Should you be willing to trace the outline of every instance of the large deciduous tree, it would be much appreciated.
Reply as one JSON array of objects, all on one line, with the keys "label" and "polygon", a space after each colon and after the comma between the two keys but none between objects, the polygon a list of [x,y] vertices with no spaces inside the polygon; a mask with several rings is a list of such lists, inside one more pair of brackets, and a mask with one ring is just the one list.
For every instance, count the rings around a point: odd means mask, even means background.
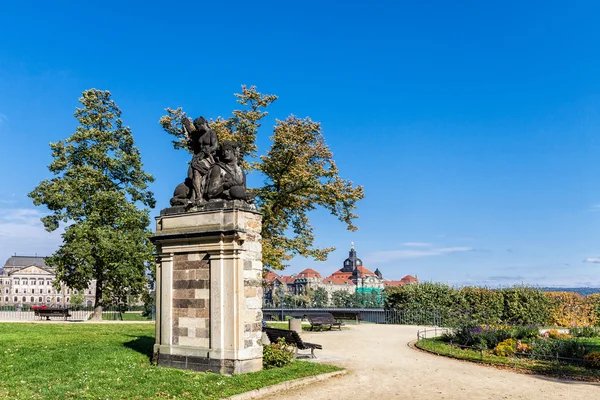
[{"label": "large deciduous tree", "polygon": [[101,319],[103,306],[108,303],[115,304],[126,302],[128,296],[138,296],[147,290],[149,267],[152,263],[153,246],[149,241],[149,209],[138,208],[138,204],[153,208],[156,204],[153,195],[148,189],[148,183],[153,181],[152,176],[143,171],[141,158],[129,127],[123,125],[120,110],[112,99],[110,92],[91,89],[84,92],[79,100],[83,107],[76,109],[75,116],[80,124],[73,135],[65,140],[50,144],[53,160],[49,167],[55,178],[43,180],[29,195],[37,206],[45,205],[51,213],[41,220],[48,231],[56,230],[61,222],[65,225],[63,243],[57,251],[46,260],[47,264],[56,268],[56,285],[62,282],[74,289],[85,290],[92,280],[96,280],[94,319]]},{"label": "large deciduous tree", "polygon": [[[263,95],[253,87],[242,86],[242,93],[236,94],[237,102],[245,108],[233,111],[233,115],[227,119],[219,118],[210,121],[210,127],[216,131],[219,141],[232,140],[240,143],[243,166],[247,171],[259,171],[265,177],[264,186],[252,190],[256,196],[258,209],[263,213],[262,243],[263,247],[263,263],[267,268],[280,270],[296,255],[323,261],[334,248],[319,248],[314,246],[314,236],[308,213],[319,207],[324,208],[344,223],[349,230],[357,230],[352,221],[358,216],[354,213],[356,204],[364,195],[362,186],[354,186],[352,182],[341,178],[331,152],[324,140],[320,124],[308,118],[299,118],[293,115],[276,122],[271,138],[272,144],[267,154],[256,158],[257,147],[255,143],[261,120],[267,115],[266,108],[278,98],[273,95]],[[167,108],[167,114],[158,121],[168,133],[177,137],[173,142],[175,148],[186,148],[186,136],[182,127],[182,119],[188,117],[181,108],[175,109]]]}]

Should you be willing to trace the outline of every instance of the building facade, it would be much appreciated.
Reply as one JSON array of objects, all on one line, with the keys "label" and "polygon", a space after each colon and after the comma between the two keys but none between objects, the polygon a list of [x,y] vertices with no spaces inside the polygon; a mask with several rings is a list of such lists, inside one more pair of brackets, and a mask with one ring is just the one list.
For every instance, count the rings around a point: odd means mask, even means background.
[{"label": "building facade", "polygon": [[328,294],[330,301],[334,292],[339,291],[345,291],[352,294],[357,293],[381,293],[387,286],[400,286],[419,282],[415,276],[407,275],[397,281],[385,279],[377,268],[374,273],[363,266],[362,260],[358,256],[352,243],[348,258],[342,263],[342,267],[324,279],[317,270],[308,268],[296,274],[285,276],[281,276],[269,270],[265,275],[265,303],[270,303],[281,293],[291,295],[304,295],[308,290],[325,289]]},{"label": "building facade", "polygon": [[92,281],[89,287],[83,291],[74,290],[61,283],[59,290],[53,286],[56,276],[54,269],[46,265],[44,257],[30,256],[12,256],[6,261],[0,274],[0,306],[21,306],[44,305],[48,307],[66,307],[71,305],[73,295],[83,295],[83,306],[93,306],[95,297],[95,281]]}]

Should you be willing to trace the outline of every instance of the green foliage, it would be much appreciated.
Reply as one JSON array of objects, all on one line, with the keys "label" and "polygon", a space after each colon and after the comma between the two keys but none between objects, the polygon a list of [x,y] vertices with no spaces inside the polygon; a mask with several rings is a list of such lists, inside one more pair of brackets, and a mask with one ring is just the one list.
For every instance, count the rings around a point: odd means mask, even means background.
[{"label": "green foliage", "polygon": [[85,299],[83,295],[81,294],[75,294],[71,296],[70,301],[71,305],[75,307],[77,307],[81,306],[84,302]]},{"label": "green foliage", "polygon": [[332,302],[334,307],[343,308],[353,307],[354,303],[353,294],[350,293],[344,290],[339,290],[332,293]]},{"label": "green foliage", "polygon": [[294,357],[294,347],[286,343],[284,338],[279,338],[277,343],[272,343],[268,345],[263,346],[263,368],[267,369],[274,368],[279,368],[284,367],[288,365],[293,361]]},{"label": "green foliage", "polygon": [[569,329],[569,332],[572,336],[577,337],[591,338],[600,337],[600,329],[598,329],[594,327],[587,326],[585,327],[574,327]]},{"label": "green foliage", "polygon": [[495,324],[501,322],[504,308],[503,295],[501,291],[477,287],[463,287],[458,292],[456,298],[461,300],[456,302],[464,307],[464,313],[468,313],[471,319],[478,321],[481,324]]},{"label": "green foliage", "polygon": [[148,238],[151,233],[148,227],[150,222],[148,209],[137,209],[136,202],[148,207],[154,207],[155,201],[152,193],[148,189],[148,183],[153,181],[153,177],[143,171],[140,154],[134,143],[130,128],[123,125],[120,111],[108,91],[91,89],[84,92],[79,100],[84,107],[76,109],[75,116],[80,124],[73,135],[65,140],[50,144],[53,160],[48,169],[56,176],[50,180],[45,179],[29,194],[36,206],[45,205],[51,214],[41,219],[48,232],[57,229],[61,222],[66,224],[62,246],[45,262],[56,269],[56,286],[63,282],[73,289],[84,290],[95,278],[97,287],[95,295],[96,318],[100,318],[101,307],[106,303],[117,304],[126,303],[128,295],[137,296],[147,288],[148,278],[148,267],[153,265],[153,247]]},{"label": "green foliage", "polygon": [[[247,171],[256,170],[261,172],[265,179],[265,185],[252,191],[256,196],[257,205],[263,216],[262,228],[263,264],[268,268],[278,270],[285,268],[285,263],[297,255],[323,261],[334,248],[318,248],[314,246],[314,236],[308,213],[319,207],[327,210],[345,224],[348,230],[357,230],[352,221],[358,216],[354,213],[356,202],[364,197],[363,188],[341,178],[331,151],[325,143],[320,124],[308,118],[303,119],[293,116],[277,121],[271,137],[272,144],[267,154],[255,159],[257,147],[255,143],[261,119],[267,114],[265,109],[278,98],[273,95],[262,95],[253,87],[242,86],[242,94],[236,94],[237,102],[245,108],[233,111],[233,116],[227,119],[210,120],[210,126],[217,134],[220,141],[233,140],[241,144],[241,154],[244,158],[242,165]],[[182,126],[182,119],[187,115],[180,109],[169,109],[159,122],[166,132],[176,137],[173,143],[175,148],[185,148],[186,139]]]},{"label": "green foliage", "polygon": [[551,303],[544,293],[544,292],[538,289],[522,286],[516,286],[509,288],[505,288],[501,290],[504,301],[503,321],[515,324],[538,324],[542,325],[548,323],[550,316]]},{"label": "green foliage", "polygon": [[532,354],[550,357],[554,357],[577,358],[582,359],[587,352],[587,349],[584,343],[576,339],[564,339],[560,340],[541,337],[531,340]]},{"label": "green foliage", "polygon": [[390,309],[404,310],[409,312],[423,310],[436,310],[443,320],[448,320],[451,314],[463,311],[464,307],[461,302],[457,292],[448,285],[442,283],[426,282],[394,287],[389,287],[385,289],[385,308]]},{"label": "green foliage", "polygon": [[313,303],[315,307],[327,307],[329,304],[329,297],[328,293],[324,288],[320,287],[313,291]]}]

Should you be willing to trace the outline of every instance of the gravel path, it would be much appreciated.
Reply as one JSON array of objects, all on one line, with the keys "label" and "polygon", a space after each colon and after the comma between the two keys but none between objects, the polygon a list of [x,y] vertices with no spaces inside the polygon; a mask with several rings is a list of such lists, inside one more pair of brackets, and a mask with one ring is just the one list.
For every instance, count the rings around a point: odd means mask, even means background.
[{"label": "gravel path", "polygon": [[416,339],[417,326],[408,326],[364,324],[340,331],[326,332],[303,332],[302,337],[304,341],[322,344],[325,349],[317,352],[318,361],[336,364],[349,370],[347,375],[309,386],[278,393],[266,399],[359,399],[382,400],[395,398],[414,399],[572,399],[600,399],[600,384],[584,382],[561,380],[535,375],[528,375],[432,355],[408,347],[408,343]]}]

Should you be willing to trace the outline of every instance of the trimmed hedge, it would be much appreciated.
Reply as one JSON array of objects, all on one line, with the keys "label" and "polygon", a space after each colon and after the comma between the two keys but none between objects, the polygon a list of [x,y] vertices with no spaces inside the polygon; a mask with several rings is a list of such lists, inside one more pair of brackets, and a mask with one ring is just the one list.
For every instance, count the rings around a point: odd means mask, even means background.
[{"label": "trimmed hedge", "polygon": [[527,325],[527,324],[561,326],[600,326],[600,294],[585,296],[568,292],[544,292],[540,289],[524,286],[517,286],[499,289],[492,289],[480,287],[471,287],[455,288],[442,283],[425,282],[395,287],[385,288],[385,309],[391,309],[412,311],[423,310],[437,310],[442,319],[451,324],[453,320],[461,320],[468,319],[481,324],[494,324],[501,323]]}]

